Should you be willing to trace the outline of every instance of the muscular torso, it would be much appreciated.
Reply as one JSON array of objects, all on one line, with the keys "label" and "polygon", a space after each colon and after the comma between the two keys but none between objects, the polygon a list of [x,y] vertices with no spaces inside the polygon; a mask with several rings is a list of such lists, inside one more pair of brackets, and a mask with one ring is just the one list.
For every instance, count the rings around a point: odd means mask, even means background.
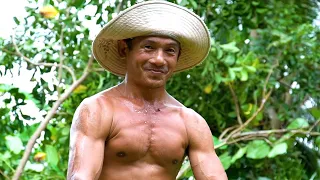
[{"label": "muscular torso", "polygon": [[183,161],[188,143],[187,133],[182,113],[185,108],[173,99],[170,100],[168,104],[160,105],[151,105],[143,103],[136,103],[134,100],[119,96],[117,93],[113,93],[112,104],[114,109],[112,122],[108,136],[106,137],[104,155],[104,159],[100,177],[101,180],[136,179],[171,180],[175,179]]}]

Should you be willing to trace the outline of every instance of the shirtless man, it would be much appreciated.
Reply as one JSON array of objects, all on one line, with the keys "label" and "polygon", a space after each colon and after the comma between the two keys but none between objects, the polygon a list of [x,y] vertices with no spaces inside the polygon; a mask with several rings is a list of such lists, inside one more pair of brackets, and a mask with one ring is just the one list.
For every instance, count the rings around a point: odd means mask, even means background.
[{"label": "shirtless man", "polygon": [[[198,180],[226,180],[227,176],[214,150],[211,132],[205,120],[193,110],[185,107],[166,92],[165,87],[166,82],[175,72],[190,68],[199,63],[205,58],[210,47],[210,37],[204,23],[193,13],[179,6],[163,1],[152,1],[133,6],[125,11],[103,29],[96,38],[93,44],[93,52],[96,58],[103,67],[115,74],[125,77],[124,81],[120,84],[86,99],[79,106],[75,114],[71,129],[68,179],[77,179],[90,180],[94,179],[109,180],[124,180],[128,179],[141,180],[175,180],[185,156],[189,157],[194,176]],[[181,17],[187,17],[189,22],[184,22],[173,28],[171,23],[166,24],[169,17],[176,23],[180,22]],[[115,33],[122,33],[118,28],[124,25],[122,20],[126,20],[126,26],[133,27],[121,35]],[[165,22],[160,22],[162,29],[153,25],[155,19],[161,19]],[[138,27],[145,25],[156,29],[150,32]],[[199,32],[192,27],[186,27],[191,24],[196,26]],[[145,17],[150,18],[142,23],[140,21]],[[119,38],[111,41],[110,36]],[[190,60],[189,64],[185,65],[186,59]],[[192,42],[192,35],[196,37]],[[151,10],[147,12],[142,8]],[[128,20],[128,16],[134,18]],[[121,62],[123,67],[119,69]],[[180,32],[188,31],[184,34]]]}]

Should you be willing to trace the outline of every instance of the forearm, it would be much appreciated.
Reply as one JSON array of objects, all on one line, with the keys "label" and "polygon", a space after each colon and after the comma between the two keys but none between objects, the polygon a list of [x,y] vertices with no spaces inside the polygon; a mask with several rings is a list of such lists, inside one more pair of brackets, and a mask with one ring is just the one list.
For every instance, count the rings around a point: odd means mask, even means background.
[{"label": "forearm", "polygon": [[98,178],[95,178],[89,175],[87,175],[80,173],[75,173],[67,177],[67,180],[94,180]]},{"label": "forearm", "polygon": [[226,174],[224,170],[225,169],[217,168],[210,168],[207,164],[207,167],[205,163],[202,163],[198,165],[193,167],[192,168],[194,175],[197,180],[226,180],[228,179]]},{"label": "forearm", "polygon": [[213,152],[212,153],[206,154],[205,155],[201,153],[192,155],[194,156],[190,157],[191,162],[191,166],[196,179],[199,180],[226,180],[228,179],[224,169],[217,155]]}]

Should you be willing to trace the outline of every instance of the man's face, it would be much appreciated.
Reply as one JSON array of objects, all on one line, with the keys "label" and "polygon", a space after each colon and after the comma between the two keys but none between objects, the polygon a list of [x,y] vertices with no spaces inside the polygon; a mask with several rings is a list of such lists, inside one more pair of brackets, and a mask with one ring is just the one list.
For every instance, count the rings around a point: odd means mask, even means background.
[{"label": "man's face", "polygon": [[175,69],[179,55],[180,51],[180,46],[178,42],[172,39],[167,37],[153,36],[146,36],[142,37],[137,37],[132,40],[130,49],[126,44],[123,50],[127,64],[127,73],[126,75],[129,80],[133,81],[139,85],[151,88],[157,88],[165,85],[165,84],[168,79],[172,74]]}]

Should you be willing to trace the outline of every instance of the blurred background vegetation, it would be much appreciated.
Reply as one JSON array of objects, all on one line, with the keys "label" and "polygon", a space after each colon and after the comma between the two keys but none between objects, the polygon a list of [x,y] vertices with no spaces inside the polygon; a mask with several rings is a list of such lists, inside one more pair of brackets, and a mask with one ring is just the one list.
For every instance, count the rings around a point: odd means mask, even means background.
[{"label": "blurred background vegetation", "polygon": [[[319,2],[315,0],[197,0],[180,0],[172,2],[186,7],[201,16],[210,29],[212,40],[212,48],[206,61],[194,69],[176,74],[167,84],[167,90],[182,103],[200,113],[207,121],[211,129],[217,152],[230,179],[238,179],[281,180],[320,179],[320,129],[319,125],[320,115],[320,59]],[[91,43],[96,32],[120,11],[140,1],[132,0],[97,1],[93,0],[47,0],[39,2],[35,0],[29,0],[29,4],[26,8],[27,14],[26,18],[14,18],[17,25],[11,38],[0,38],[0,77],[12,76],[16,73],[22,77],[31,74],[24,88],[17,86],[17,82],[0,84],[0,179],[60,179],[65,179],[68,160],[69,131],[74,111],[83,99],[96,93],[119,83],[123,80],[103,70],[91,57]],[[186,159],[178,176],[182,179],[190,179],[192,172]]]}]

